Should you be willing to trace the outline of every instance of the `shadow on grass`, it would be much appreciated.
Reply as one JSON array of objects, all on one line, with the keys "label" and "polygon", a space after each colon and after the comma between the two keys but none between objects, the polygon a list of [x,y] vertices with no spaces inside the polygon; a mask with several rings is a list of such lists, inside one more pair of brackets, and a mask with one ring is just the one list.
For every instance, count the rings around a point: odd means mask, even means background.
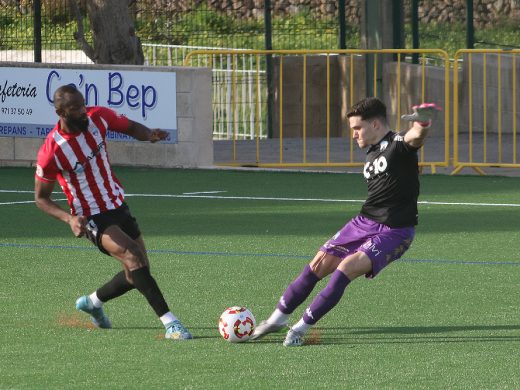
[{"label": "shadow on grass", "polygon": [[388,327],[368,327],[364,328],[342,327],[321,328],[324,330],[330,329],[332,331],[346,331],[351,334],[414,334],[437,333],[459,332],[474,331],[501,331],[520,330],[520,325],[467,325],[465,326],[428,326]]},{"label": "shadow on grass", "polygon": [[[113,324],[113,328],[109,329],[98,329],[87,317],[77,313],[70,314],[66,313],[59,313],[56,319],[56,324],[61,327],[93,330],[103,332],[122,332],[130,330],[140,330],[147,331],[154,330],[159,331],[155,339],[164,339],[164,330],[159,326],[122,326],[117,324]],[[222,337],[218,333],[217,327],[191,327],[190,325],[189,330],[193,333],[195,333],[194,338],[201,339],[218,339]],[[203,335],[197,334],[197,331],[206,331],[209,330],[214,331],[216,335]]]},{"label": "shadow on grass", "polygon": [[[305,336],[305,345],[349,345],[353,347],[357,345],[380,344],[402,344],[469,343],[492,342],[496,343],[511,342],[520,342],[520,333],[509,335],[505,334],[499,335],[494,332],[508,332],[520,330],[520,325],[471,325],[467,326],[439,326],[407,327],[368,327],[364,328],[342,327],[315,327]],[[255,341],[255,343],[276,344],[282,344],[285,334],[276,335],[269,335],[265,338]],[[459,331],[459,334],[446,334]]]},{"label": "shadow on grass", "polygon": [[[418,327],[414,326],[408,327],[371,327],[363,328],[339,327],[316,329],[322,333],[322,344],[367,344],[390,343],[446,343],[469,342],[520,342],[520,333],[511,335],[498,334],[495,332],[508,332],[520,330],[520,325],[468,325],[466,326],[426,326]],[[460,333],[455,335],[447,333]]]},{"label": "shadow on grass", "polygon": [[[509,342],[520,342],[520,332],[513,334],[504,334],[504,332],[520,331],[520,325],[470,325],[462,326],[412,326],[390,327],[313,327],[305,338],[305,345],[349,345],[353,347],[357,345],[382,344],[406,344],[452,343]],[[75,313],[73,315],[63,314],[58,315],[57,322],[60,326],[73,328],[96,329],[94,325],[86,318],[81,317]],[[189,326],[190,330],[196,339],[220,339],[215,326]],[[285,337],[285,332],[279,332],[253,342],[261,344],[281,344]],[[115,326],[109,331],[142,330],[159,330],[156,326]],[[159,339],[164,338],[163,331],[155,337]],[[216,331],[211,335],[197,333],[207,333],[207,331]]]},{"label": "shadow on grass", "polygon": [[343,344],[353,346],[357,345],[396,344],[430,344],[453,343],[481,343],[485,342],[498,343],[520,342],[520,336],[466,336],[463,335],[459,336],[447,336],[441,337],[437,336],[423,337],[392,337],[394,338],[384,337],[356,338],[350,337],[335,337],[323,336],[321,342],[318,344],[327,345],[336,345]]}]

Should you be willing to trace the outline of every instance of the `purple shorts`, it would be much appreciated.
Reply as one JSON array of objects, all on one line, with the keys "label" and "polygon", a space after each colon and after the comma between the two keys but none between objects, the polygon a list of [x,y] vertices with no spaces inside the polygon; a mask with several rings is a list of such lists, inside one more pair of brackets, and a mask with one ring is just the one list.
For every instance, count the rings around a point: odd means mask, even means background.
[{"label": "purple shorts", "polygon": [[370,259],[372,263],[372,271],[365,276],[368,278],[373,278],[384,268],[393,261],[401,257],[410,246],[414,238],[415,232],[415,227],[394,228],[378,223],[360,215],[352,219],[338,232],[319,249],[322,251],[342,259],[358,251],[364,252]]}]

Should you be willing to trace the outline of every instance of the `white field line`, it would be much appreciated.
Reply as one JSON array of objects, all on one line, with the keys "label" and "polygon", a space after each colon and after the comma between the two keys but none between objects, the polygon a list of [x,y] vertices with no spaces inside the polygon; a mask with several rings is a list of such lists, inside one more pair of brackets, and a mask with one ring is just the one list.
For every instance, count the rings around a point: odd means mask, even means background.
[{"label": "white field line", "polygon": [[[366,200],[354,199],[341,199],[319,198],[299,198],[277,197],[242,196],[232,196],[206,195],[199,193],[169,194],[143,194],[138,193],[134,194],[126,194],[127,197],[146,197],[169,198],[191,198],[212,199],[235,200],[256,200],[279,201],[288,202],[292,201],[299,202],[321,202],[354,203],[362,203]],[[520,203],[490,203],[468,202],[448,202],[426,201],[419,201],[418,204],[431,205],[449,205],[472,206],[508,207],[520,207]],[[34,193],[32,191],[4,190],[0,190],[0,193]],[[2,204],[14,204],[17,202],[7,202]],[[29,201],[26,203],[31,203],[34,201]],[[66,199],[58,199],[62,201]]]},{"label": "white field line", "polygon": [[21,204],[34,203],[34,200],[30,200],[32,201],[22,201],[8,202],[4,202],[0,203],[0,205],[8,205]]},{"label": "white field line", "polygon": [[226,196],[208,195],[172,194],[125,194],[126,197],[153,197],[176,198],[198,198],[215,199],[238,200],[258,200],[281,201],[288,201],[331,202],[340,202],[361,203],[365,201],[363,200],[334,199],[306,198],[296,198],[274,197],[243,196]]},{"label": "white field line", "polygon": [[[7,205],[24,204],[35,203],[34,199],[29,201],[23,201],[5,202],[0,202],[0,205]],[[68,199],[64,198],[62,199],[52,199],[55,201],[65,201]]]},{"label": "white field line", "polygon": [[[182,194],[178,195],[172,194],[125,194],[129,197],[153,197],[176,198],[196,198],[219,199],[242,200],[258,200],[281,201],[291,201],[314,202],[328,202],[351,203],[362,203],[366,200],[352,199],[340,199],[318,198],[297,198],[275,197],[242,196],[226,196],[204,195],[194,195]],[[479,206],[512,207],[520,207],[520,204],[514,203],[489,203],[467,202],[447,202],[425,201],[419,201],[418,204],[447,205]]]},{"label": "white field line", "polygon": [[185,195],[191,195],[206,194],[223,193],[228,191],[202,191],[200,192],[186,192],[182,194]]},{"label": "white field line", "polygon": [[[1,202],[0,205],[6,205],[25,204],[34,203],[34,199],[29,201],[23,201],[5,202]],[[27,193],[34,194],[34,191],[26,190],[0,190],[0,193]],[[62,199],[53,199],[56,201],[62,201],[67,200],[64,198]]]}]

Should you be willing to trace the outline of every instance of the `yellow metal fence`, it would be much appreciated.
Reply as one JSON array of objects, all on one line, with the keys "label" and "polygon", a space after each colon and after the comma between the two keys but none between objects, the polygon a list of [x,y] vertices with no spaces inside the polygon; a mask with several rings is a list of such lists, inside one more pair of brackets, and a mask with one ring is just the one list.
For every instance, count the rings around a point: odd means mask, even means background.
[{"label": "yellow metal fence", "polygon": [[[407,122],[401,123],[400,114],[409,112],[413,104],[434,101],[443,107],[428,143],[421,151],[420,166],[430,166],[434,173],[438,166],[449,167],[450,63],[447,53],[441,50],[388,49],[384,50],[286,50],[272,51],[250,50],[194,50],[187,55],[184,64],[188,66],[194,64],[211,67],[214,71],[213,86],[214,112],[220,112],[214,119],[214,129],[227,128],[227,137],[215,136],[215,143],[220,143],[220,155],[215,155],[216,164],[235,166],[281,167],[339,167],[360,166],[364,165],[364,155],[353,141],[345,114],[354,103],[365,96],[378,96],[387,103],[390,123],[399,131],[406,130]],[[269,55],[273,62],[272,134],[267,135],[267,95],[266,60]],[[216,75],[222,69],[226,70],[225,84],[221,85]],[[414,54],[419,60],[413,65],[410,59]],[[225,104],[226,110],[220,110],[217,105]],[[222,96],[228,97],[222,104]]]},{"label": "yellow metal fence", "polygon": [[518,78],[519,64],[517,60],[520,50],[487,50],[467,49],[456,52],[454,63],[453,146],[453,175],[459,172],[467,166],[482,174],[482,168],[490,167],[507,168],[519,168],[517,144],[517,124],[519,117],[519,112],[517,108],[518,94]]}]

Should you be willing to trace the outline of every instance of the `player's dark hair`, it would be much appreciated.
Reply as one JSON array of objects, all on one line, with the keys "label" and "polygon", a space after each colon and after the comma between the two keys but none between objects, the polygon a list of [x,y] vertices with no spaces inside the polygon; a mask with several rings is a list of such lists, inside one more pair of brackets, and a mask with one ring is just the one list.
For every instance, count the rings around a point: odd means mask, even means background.
[{"label": "player's dark hair", "polygon": [[350,110],[347,114],[347,118],[355,116],[360,116],[362,120],[365,120],[377,118],[383,119],[386,123],[386,107],[384,103],[379,99],[375,97],[369,97],[361,100],[352,106]]},{"label": "player's dark hair", "polygon": [[69,85],[64,85],[56,89],[53,96],[54,102],[54,107],[58,109],[62,107],[64,103],[65,99],[65,95],[70,94],[75,94],[80,93],[74,85],[68,84]]}]

